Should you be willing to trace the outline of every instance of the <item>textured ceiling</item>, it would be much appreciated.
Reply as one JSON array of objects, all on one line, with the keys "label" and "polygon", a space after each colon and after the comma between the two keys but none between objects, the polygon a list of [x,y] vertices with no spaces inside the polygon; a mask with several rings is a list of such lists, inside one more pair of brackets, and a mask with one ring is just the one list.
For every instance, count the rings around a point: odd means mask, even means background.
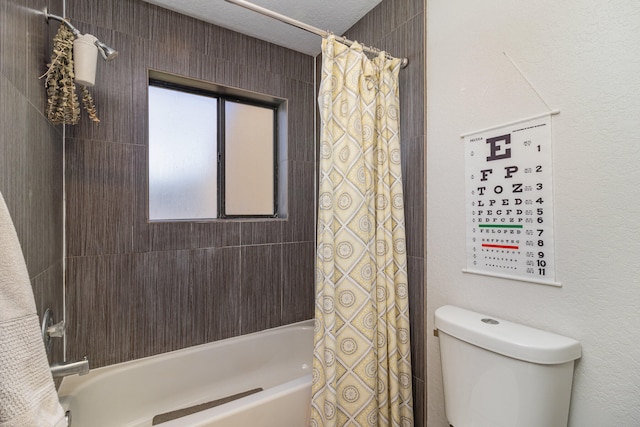
[{"label": "textured ceiling", "polygon": [[[221,0],[144,0],[150,3],[245,34],[310,55],[315,55],[320,52],[321,40],[319,36],[280,22],[274,19]],[[381,1],[379,0],[254,0],[252,3],[298,20],[321,29],[341,35]]]}]

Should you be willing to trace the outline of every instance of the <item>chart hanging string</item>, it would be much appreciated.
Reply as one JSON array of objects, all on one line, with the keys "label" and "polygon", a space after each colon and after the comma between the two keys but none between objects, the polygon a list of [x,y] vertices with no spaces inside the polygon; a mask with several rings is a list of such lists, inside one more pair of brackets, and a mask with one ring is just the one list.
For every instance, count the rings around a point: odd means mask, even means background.
[{"label": "chart hanging string", "polygon": [[539,98],[547,108],[550,111],[543,113],[539,114],[529,117],[498,125],[488,127],[483,129],[470,132],[466,132],[460,135],[460,138],[464,138],[470,135],[474,134],[488,131],[510,125],[543,117],[547,115],[556,115],[560,113],[560,110],[551,108],[550,106],[544,99],[540,93],[526,76],[523,72],[507,53],[503,51],[504,56],[507,58],[533,91]]},{"label": "chart hanging string", "polygon": [[552,109],[549,105],[544,99],[538,90],[534,86],[517,64],[513,60],[504,50],[503,52],[504,56],[508,59],[534,92],[549,110],[551,112],[557,114],[556,111],[560,111]]}]

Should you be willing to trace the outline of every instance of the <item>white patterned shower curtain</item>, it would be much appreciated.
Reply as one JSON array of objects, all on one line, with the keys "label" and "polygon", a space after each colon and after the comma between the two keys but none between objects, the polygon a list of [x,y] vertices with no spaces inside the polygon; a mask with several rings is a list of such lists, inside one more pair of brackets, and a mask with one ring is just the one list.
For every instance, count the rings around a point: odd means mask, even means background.
[{"label": "white patterned shower curtain", "polygon": [[383,53],[369,60],[356,42],[350,48],[331,37],[323,40],[322,78],[318,98],[321,115],[321,134],[317,248],[316,292],[311,427],[356,426],[413,426],[407,269],[399,130],[398,80],[400,59],[386,59]]}]

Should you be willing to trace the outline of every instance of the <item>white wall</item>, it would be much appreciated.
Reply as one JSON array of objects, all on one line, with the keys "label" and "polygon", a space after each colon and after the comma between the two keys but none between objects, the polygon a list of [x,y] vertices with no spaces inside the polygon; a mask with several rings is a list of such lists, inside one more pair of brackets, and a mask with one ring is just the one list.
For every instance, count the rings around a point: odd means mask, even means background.
[{"label": "white wall", "polygon": [[[628,0],[482,0],[427,0],[427,207],[427,271],[428,329],[433,329],[433,311],[441,305],[452,304],[559,333],[580,340],[584,353],[576,368],[569,426],[576,427],[640,426],[640,2]],[[460,134],[545,112],[547,108],[502,52],[513,59],[551,107],[561,109],[561,114],[553,117],[556,277],[564,286],[559,288],[461,273],[465,263],[465,205],[463,144]],[[438,339],[430,335],[428,342],[428,397],[429,427],[445,426]]]}]

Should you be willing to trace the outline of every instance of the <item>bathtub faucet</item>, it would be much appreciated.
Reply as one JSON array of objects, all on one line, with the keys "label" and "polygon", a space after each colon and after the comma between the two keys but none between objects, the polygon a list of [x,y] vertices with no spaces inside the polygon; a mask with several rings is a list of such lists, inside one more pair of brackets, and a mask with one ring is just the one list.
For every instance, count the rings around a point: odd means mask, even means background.
[{"label": "bathtub faucet", "polygon": [[50,366],[51,371],[53,378],[58,378],[76,374],[80,375],[84,375],[89,373],[89,361],[86,355],[82,360],[73,362],[55,363]]}]

